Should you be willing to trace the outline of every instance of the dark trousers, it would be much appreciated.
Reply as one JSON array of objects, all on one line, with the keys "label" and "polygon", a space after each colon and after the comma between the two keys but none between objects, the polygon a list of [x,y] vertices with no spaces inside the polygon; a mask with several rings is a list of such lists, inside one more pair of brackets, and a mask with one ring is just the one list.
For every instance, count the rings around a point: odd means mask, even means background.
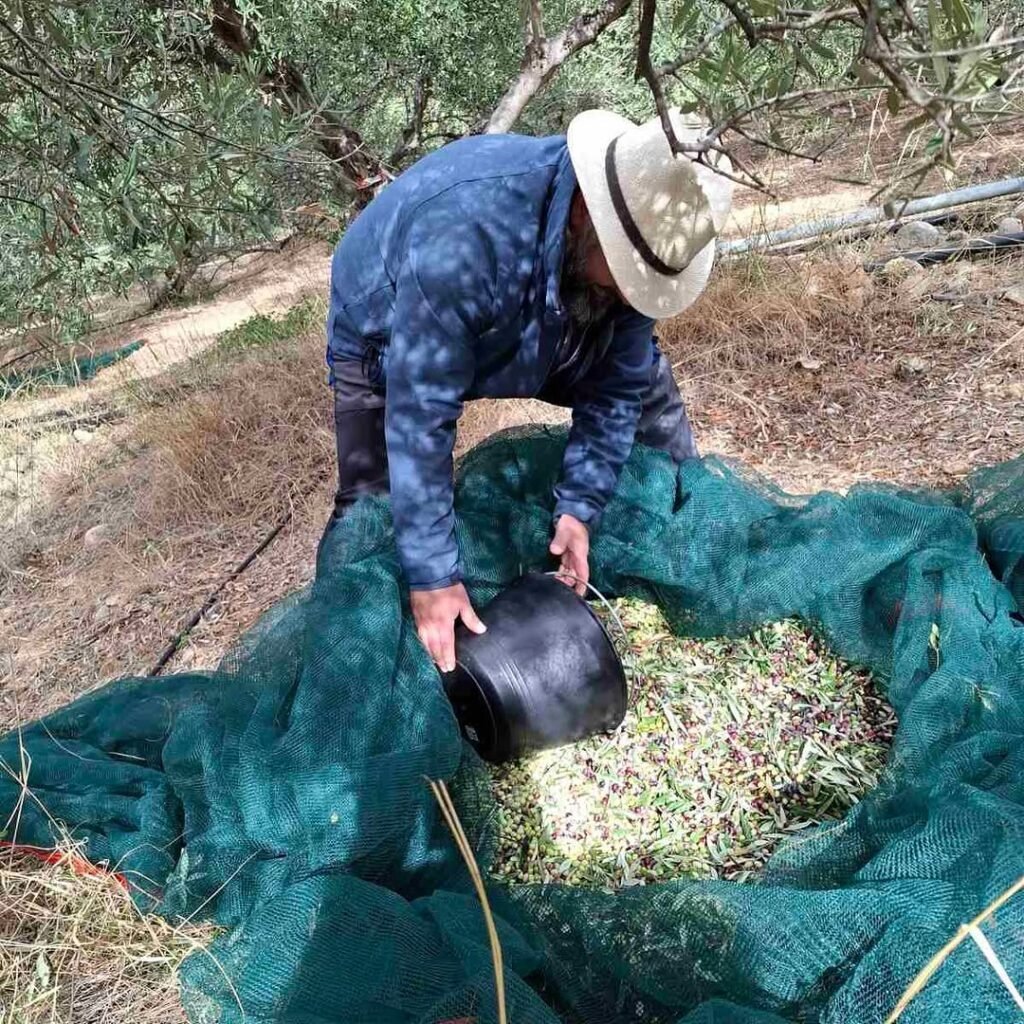
[{"label": "dark trousers", "polygon": [[[370,383],[361,362],[335,363],[334,410],[339,479],[332,522],[362,495],[387,493],[389,488],[388,463],[384,432],[385,390]],[[690,423],[667,358],[660,351],[652,365],[651,382],[645,398],[635,438],[636,442],[668,453],[678,462],[698,455]],[[572,408],[573,403],[571,388],[552,382],[536,397],[552,405]]]}]

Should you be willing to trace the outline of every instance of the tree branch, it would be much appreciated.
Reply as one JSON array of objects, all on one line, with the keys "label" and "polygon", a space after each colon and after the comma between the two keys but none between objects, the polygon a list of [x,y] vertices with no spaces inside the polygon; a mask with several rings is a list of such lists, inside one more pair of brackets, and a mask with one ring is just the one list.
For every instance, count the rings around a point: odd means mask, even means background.
[{"label": "tree branch", "polygon": [[679,143],[672,124],[661,79],[655,71],[651,60],[650,53],[656,10],[656,0],[641,0],[635,79],[643,78],[647,82],[653,96],[662,127],[673,153],[678,152]]},{"label": "tree branch", "polygon": [[729,10],[736,22],[742,30],[750,47],[755,47],[759,41],[759,37],[749,13],[745,11],[737,0],[719,0]]},{"label": "tree branch", "polygon": [[407,156],[421,147],[423,123],[431,93],[431,80],[429,74],[421,73],[416,80],[409,121],[403,130],[400,142],[388,159],[389,166],[395,167]]},{"label": "tree branch", "polygon": [[593,43],[602,32],[624,15],[633,0],[605,0],[596,10],[577,15],[561,32],[550,38],[542,38],[526,45],[519,74],[506,90],[483,129],[489,133],[509,131],[526,106],[568,58],[581,49]]},{"label": "tree branch", "polygon": [[744,16],[743,22],[734,14],[719,20],[703,37],[698,44],[680,54],[677,58],[660,66],[658,73],[660,77],[672,76],[681,68],[697,60],[709,50],[713,42],[731,28],[739,24],[751,46],[767,39],[779,39],[788,34],[807,31],[840,21],[859,24],[857,7],[851,7],[813,12],[792,12],[788,20],[774,20],[754,21],[732,0],[721,0],[722,4]]},{"label": "tree branch", "polygon": [[658,71],[660,78],[675,74],[680,68],[694,62],[706,53],[717,38],[737,23],[733,16],[720,19],[709,31],[697,45],[679,55],[675,60],[662,64]]},{"label": "tree branch", "polygon": [[[364,205],[372,198],[376,185],[389,177],[380,160],[368,152],[359,133],[346,125],[332,112],[323,110],[317,103],[301,70],[285,56],[273,59],[270,70],[259,74],[258,87],[282,104],[291,113],[307,117],[320,149],[355,189],[358,205]],[[262,53],[262,42],[256,27],[247,22],[232,0],[212,0],[210,27],[214,35],[230,52],[246,57]]]},{"label": "tree branch", "polygon": [[521,6],[523,10],[524,28],[524,38],[527,50],[532,46],[538,46],[543,43],[545,36],[543,25],[543,14],[540,0],[522,0]]},{"label": "tree branch", "polygon": [[41,211],[44,215],[48,212],[45,206],[35,200],[9,193],[4,192],[0,192],[0,202],[13,202],[31,206]]},{"label": "tree branch", "polygon": [[889,81],[894,89],[929,116],[938,129],[941,139],[940,157],[946,157],[955,133],[948,104],[941,98],[929,92],[901,66],[900,60],[880,23],[877,0],[856,1],[865,22],[862,50],[864,57],[876,66]]}]

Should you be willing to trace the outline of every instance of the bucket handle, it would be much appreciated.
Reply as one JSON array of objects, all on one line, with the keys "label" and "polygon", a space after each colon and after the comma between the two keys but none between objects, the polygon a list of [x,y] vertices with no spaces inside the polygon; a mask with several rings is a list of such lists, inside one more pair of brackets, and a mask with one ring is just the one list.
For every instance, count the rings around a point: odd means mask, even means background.
[{"label": "bucket handle", "polygon": [[582,584],[600,600],[618,628],[624,646],[623,657],[627,656],[630,650],[630,643],[629,636],[619,615],[611,603],[595,586],[572,573],[562,570],[546,572],[547,576],[564,577]]},{"label": "bucket handle", "polygon": [[635,696],[639,684],[643,682],[644,676],[633,653],[629,636],[619,614],[609,600],[592,584],[569,572],[560,570],[546,572],[547,576],[565,577],[580,583],[600,600],[614,622],[619,632],[621,638],[622,650],[618,652],[625,670],[631,678],[632,686],[629,687],[629,694]]}]

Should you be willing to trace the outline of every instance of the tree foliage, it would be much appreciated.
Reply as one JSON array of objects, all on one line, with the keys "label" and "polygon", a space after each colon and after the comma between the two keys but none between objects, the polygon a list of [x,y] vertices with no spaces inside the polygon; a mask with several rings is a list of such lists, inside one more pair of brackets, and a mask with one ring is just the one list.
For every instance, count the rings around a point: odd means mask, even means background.
[{"label": "tree foliage", "polygon": [[757,185],[756,170],[737,157],[739,142],[815,156],[813,129],[841,97],[883,97],[890,112],[911,108],[933,135],[927,160],[947,161],[955,140],[994,118],[1020,112],[1022,31],[1019,0],[998,0],[1002,8],[959,0],[524,0],[520,8],[500,0],[43,0],[0,1],[0,328],[48,325],[55,337],[78,332],[91,295],[140,280],[158,280],[157,297],[179,291],[204,257],[278,235],[301,210],[315,209],[343,220],[413,158],[450,139],[487,128],[559,132],[576,110],[609,105],[639,119],[675,103],[700,114],[715,126],[698,159],[722,149],[733,154],[737,177]]}]

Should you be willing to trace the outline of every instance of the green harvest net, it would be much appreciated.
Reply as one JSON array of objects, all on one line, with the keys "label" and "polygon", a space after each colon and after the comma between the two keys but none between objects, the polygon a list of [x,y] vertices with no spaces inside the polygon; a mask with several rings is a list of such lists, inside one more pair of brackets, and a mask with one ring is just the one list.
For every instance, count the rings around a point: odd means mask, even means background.
[{"label": "green harvest net", "polygon": [[131,355],[145,344],[141,339],[112,350],[94,355],[85,355],[74,358],[65,363],[49,363],[11,374],[0,374],[0,401],[12,397],[25,388],[35,386],[75,386],[94,377],[99,371],[117,363]]},{"label": "green harvest net", "polygon": [[[1013,599],[1024,596],[1024,459],[976,475],[962,492],[947,495],[874,486],[798,500],[712,458],[676,469],[661,454],[634,451],[593,546],[594,583],[605,593],[643,597],[662,606],[674,630],[704,635],[741,633],[760,623],[797,615],[820,626],[841,657],[868,665],[883,680],[901,721],[883,781],[845,817],[783,846],[756,883],[680,881],[617,891],[490,886],[505,958],[511,1022],[762,1024],[795,1021],[859,1024],[883,1019],[917,971],[956,931],[1024,873],[1024,636]],[[494,812],[483,768],[462,743],[437,676],[409,626],[386,501],[359,506],[322,550],[315,584],[272,611],[215,672],[119,681],[24,730],[0,741],[3,765],[28,781],[29,797],[7,772],[0,774],[0,813],[19,811],[18,842],[51,844],[55,819],[85,842],[91,859],[117,865],[163,914],[209,916],[229,927],[210,950],[185,962],[182,993],[192,1021],[380,1024],[496,1021],[493,973],[479,904],[424,778],[446,779],[484,865],[494,845]],[[551,503],[565,436],[544,432],[502,435],[470,453],[458,474],[459,537],[472,594],[481,605],[525,569],[545,567]],[[907,1010],[904,1021],[990,1024],[1021,1019],[1012,995],[974,941],[958,948]],[[1024,895],[1008,902],[982,929],[1011,980],[1024,987]]]}]

